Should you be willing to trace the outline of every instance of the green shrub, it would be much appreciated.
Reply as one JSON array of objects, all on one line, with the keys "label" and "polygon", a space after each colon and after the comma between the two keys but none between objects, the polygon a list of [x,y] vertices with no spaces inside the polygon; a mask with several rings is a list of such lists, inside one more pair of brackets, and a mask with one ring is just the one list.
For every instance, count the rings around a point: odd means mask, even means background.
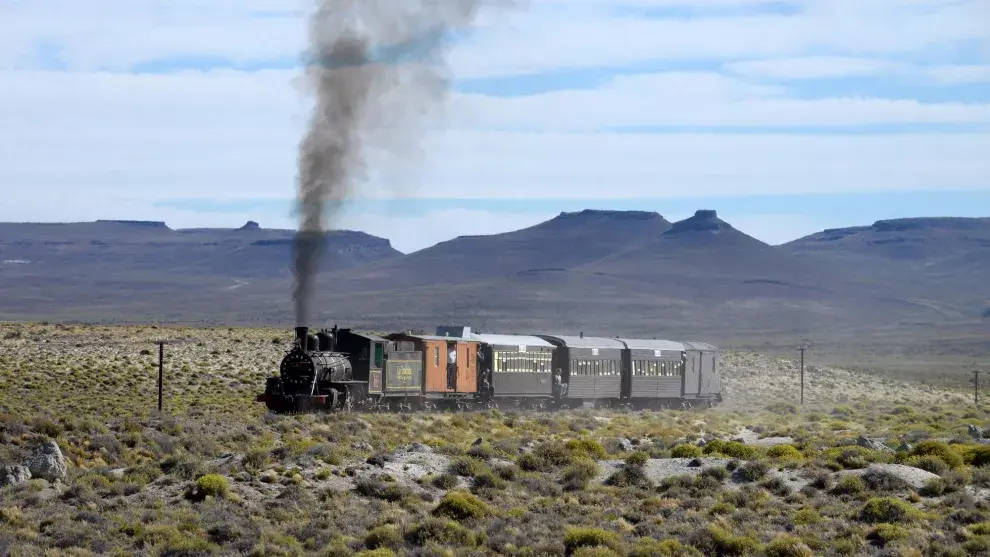
[{"label": "green shrub", "polygon": [[804,458],[804,455],[797,448],[792,445],[782,444],[784,445],[776,445],[767,449],[767,456],[773,459],[780,460],[800,460]]},{"label": "green shrub", "polygon": [[870,499],[862,508],[859,515],[861,520],[872,524],[885,523],[899,523],[912,521],[920,517],[921,513],[905,501],[888,497]]},{"label": "green shrub", "polygon": [[746,445],[738,441],[731,441],[727,443],[726,441],[719,452],[727,457],[744,460],[750,460],[758,457],[760,453],[758,449],[754,447]]},{"label": "green shrub", "polygon": [[207,474],[196,480],[196,485],[198,489],[203,495],[217,497],[223,497],[229,492],[229,483],[226,477],[216,474]]},{"label": "green shrub", "polygon": [[981,536],[990,535],[990,522],[981,522],[970,525],[966,528],[972,535],[977,536]]},{"label": "green shrub", "polygon": [[563,480],[565,489],[575,491],[582,490],[587,486],[590,481],[596,477],[600,470],[599,465],[593,460],[586,458],[582,458],[577,460],[565,469],[563,475]]},{"label": "green shrub", "polygon": [[581,547],[572,553],[572,557],[620,557],[618,553],[615,551],[606,547]]},{"label": "green shrub", "polygon": [[949,470],[949,466],[942,459],[937,456],[931,455],[925,455],[923,456],[913,456],[908,458],[904,463],[906,465],[921,469],[932,473],[941,475]]},{"label": "green shrub", "polygon": [[355,554],[355,557],[395,557],[395,553],[392,549],[384,548],[380,548],[378,549],[369,549],[360,551]]},{"label": "green shrub", "polygon": [[487,469],[483,462],[481,462],[473,458],[467,457],[461,457],[451,463],[449,470],[453,475],[468,477],[473,477]]},{"label": "green shrub", "polygon": [[454,521],[437,518],[428,518],[413,526],[406,534],[406,540],[416,546],[424,546],[431,542],[440,544],[470,547],[476,544],[475,536],[471,531]]},{"label": "green shrub", "polygon": [[703,452],[701,448],[695,445],[683,443],[675,446],[671,451],[672,458],[696,458],[702,456]]},{"label": "green shrub", "polygon": [[939,458],[951,468],[961,466],[964,462],[961,455],[944,442],[931,440],[926,440],[918,443],[911,452],[911,456],[934,456]]},{"label": "green shrub", "polygon": [[643,451],[636,451],[629,455],[625,460],[625,465],[633,467],[642,467],[646,465],[649,460],[650,456],[649,454]]},{"label": "green shrub", "polygon": [[432,480],[432,485],[440,489],[448,490],[454,488],[458,483],[458,478],[456,475],[449,473],[445,473],[437,476]]},{"label": "green shrub", "polygon": [[768,464],[762,461],[751,461],[742,466],[742,476],[748,481],[757,481],[765,477],[769,471],[770,468]]},{"label": "green shrub", "polygon": [[975,467],[982,467],[990,464],[990,446],[984,445],[977,445],[975,446],[967,447],[963,453],[963,457],[966,463]]},{"label": "green shrub", "polygon": [[369,549],[377,549],[382,548],[397,549],[403,544],[403,538],[397,527],[393,525],[384,525],[373,529],[366,534],[364,542]]},{"label": "green shrub", "polygon": [[882,545],[884,545],[907,538],[910,534],[908,530],[902,526],[896,524],[882,523],[876,526],[870,533],[868,538],[880,541]]},{"label": "green shrub", "polygon": [[838,495],[857,495],[865,491],[866,487],[864,480],[860,476],[853,474],[848,474],[841,477],[832,490],[832,493]]},{"label": "green shrub", "polygon": [[790,535],[784,535],[775,539],[766,545],[765,550],[767,557],[813,557],[814,554],[810,548],[798,538]]},{"label": "green shrub", "polygon": [[603,459],[607,457],[607,452],[604,446],[596,440],[592,439],[579,439],[567,441],[566,446],[573,456],[578,457],[584,457],[594,459]]},{"label": "green shrub", "polygon": [[486,461],[494,456],[494,450],[489,444],[481,443],[483,444],[473,445],[466,453],[471,457],[479,460]]},{"label": "green shrub", "polygon": [[725,447],[726,442],[720,439],[713,439],[705,444],[701,449],[704,454],[725,454],[723,451]]},{"label": "green shrub", "polygon": [[730,557],[742,557],[759,554],[761,547],[759,542],[751,537],[734,535],[717,525],[710,525],[709,527],[698,532],[695,536],[693,545],[705,555],[714,555]]},{"label": "green shrub", "polygon": [[629,553],[629,557],[690,557],[702,555],[698,551],[693,548],[684,545],[679,541],[675,539],[660,540],[645,537],[637,539],[633,548]]},{"label": "green shrub", "polygon": [[475,476],[472,486],[472,490],[489,489],[504,489],[507,482],[490,470],[487,470]]},{"label": "green shrub", "polygon": [[699,475],[702,477],[710,477],[715,479],[721,482],[728,478],[729,474],[728,470],[726,468],[718,467],[707,467],[702,470]]},{"label": "green shrub", "polygon": [[432,514],[436,516],[446,517],[460,521],[485,517],[491,512],[488,506],[483,502],[472,494],[465,492],[450,492],[445,496],[434,510]]},{"label": "green shrub", "polygon": [[608,531],[600,528],[584,527],[571,527],[566,530],[564,538],[565,549],[570,554],[583,547],[606,547],[612,549],[618,548],[620,544],[619,536],[614,532]]},{"label": "green shrub", "polygon": [[811,508],[804,508],[794,513],[793,518],[794,525],[804,525],[817,524],[823,520],[819,512]]}]

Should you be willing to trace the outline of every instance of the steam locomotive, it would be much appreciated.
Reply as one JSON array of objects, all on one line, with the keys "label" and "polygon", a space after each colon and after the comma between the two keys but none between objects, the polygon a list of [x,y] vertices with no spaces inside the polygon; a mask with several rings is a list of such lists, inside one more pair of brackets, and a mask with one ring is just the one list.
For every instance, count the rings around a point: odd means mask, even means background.
[{"label": "steam locomotive", "polygon": [[335,327],[311,334],[308,327],[296,327],[293,347],[282,359],[278,375],[266,378],[265,392],[256,398],[274,412],[282,413],[327,410],[381,410],[400,411],[507,407],[549,409],[587,407],[680,408],[721,403],[720,351],[708,343],[645,339],[634,339],[546,334],[524,335],[478,334],[463,326],[438,327],[435,335],[401,332],[383,336]]}]

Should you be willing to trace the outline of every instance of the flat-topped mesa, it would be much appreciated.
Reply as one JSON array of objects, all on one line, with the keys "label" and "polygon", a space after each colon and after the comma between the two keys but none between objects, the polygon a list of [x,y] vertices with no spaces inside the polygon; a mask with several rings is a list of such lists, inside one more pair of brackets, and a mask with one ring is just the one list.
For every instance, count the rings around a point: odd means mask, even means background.
[{"label": "flat-topped mesa", "polygon": [[732,226],[723,220],[719,219],[715,210],[697,210],[695,215],[681,221],[676,222],[666,234],[669,235],[676,235],[691,232],[718,232],[730,230],[735,230]]},{"label": "flat-topped mesa", "polygon": [[255,221],[249,221],[237,230],[260,230],[260,225]]},{"label": "flat-topped mesa", "polygon": [[157,221],[125,220],[100,219],[95,222],[98,224],[107,224],[128,226],[152,229],[171,230],[166,224],[165,222]]},{"label": "flat-topped mesa", "polygon": [[870,228],[880,232],[900,232],[912,230],[932,229],[959,230],[990,229],[990,218],[942,217],[917,217],[915,218],[905,218],[881,220],[876,221]]},{"label": "flat-topped mesa", "polygon": [[628,210],[610,210],[587,209],[577,212],[561,212],[556,219],[577,219],[593,217],[604,217],[617,220],[640,220],[663,219],[663,216],[656,212],[650,211]]}]

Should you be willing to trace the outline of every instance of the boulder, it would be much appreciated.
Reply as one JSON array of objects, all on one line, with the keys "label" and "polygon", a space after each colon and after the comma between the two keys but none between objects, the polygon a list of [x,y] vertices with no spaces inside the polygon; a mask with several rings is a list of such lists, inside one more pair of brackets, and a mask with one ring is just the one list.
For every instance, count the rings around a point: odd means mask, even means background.
[{"label": "boulder", "polygon": [[6,466],[0,467],[0,487],[16,485],[24,483],[31,479],[31,473],[28,467],[14,465],[16,466]]},{"label": "boulder", "polygon": [[60,449],[55,441],[48,440],[41,443],[27,461],[27,465],[33,478],[39,478],[54,482],[65,478],[67,474],[67,467],[64,458]]},{"label": "boulder", "polygon": [[866,448],[871,450],[885,452],[895,452],[891,448],[884,444],[882,440],[878,438],[870,437],[862,435],[858,437],[856,442],[858,446]]},{"label": "boulder", "polygon": [[976,439],[980,439],[984,437],[984,431],[982,427],[974,425],[968,425],[968,431],[970,436]]}]

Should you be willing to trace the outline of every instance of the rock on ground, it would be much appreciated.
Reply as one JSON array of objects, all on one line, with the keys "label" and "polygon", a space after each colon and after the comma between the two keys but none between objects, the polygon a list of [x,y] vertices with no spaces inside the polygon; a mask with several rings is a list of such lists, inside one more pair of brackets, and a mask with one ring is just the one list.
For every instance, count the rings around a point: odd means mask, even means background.
[{"label": "rock on ground", "polygon": [[15,465],[13,466],[6,466],[0,467],[0,487],[16,485],[27,482],[31,479],[31,472],[27,467]]},{"label": "rock on ground", "polygon": [[899,464],[887,464],[875,463],[866,468],[855,470],[845,470],[838,473],[843,474],[850,474],[863,475],[871,471],[885,472],[902,480],[910,485],[915,489],[921,489],[929,481],[939,477],[938,475],[921,469]]},{"label": "rock on ground", "polygon": [[67,466],[61,451],[57,444],[53,441],[49,440],[41,443],[27,461],[27,466],[33,478],[40,478],[53,482],[65,478],[67,474]]}]

